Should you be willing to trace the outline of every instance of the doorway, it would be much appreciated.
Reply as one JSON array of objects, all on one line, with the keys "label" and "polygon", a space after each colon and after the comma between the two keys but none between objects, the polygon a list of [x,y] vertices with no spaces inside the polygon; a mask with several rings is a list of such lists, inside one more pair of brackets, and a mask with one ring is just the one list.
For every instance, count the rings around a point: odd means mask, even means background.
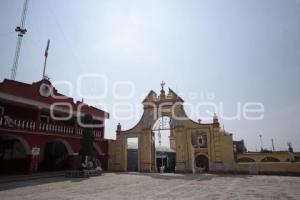
[{"label": "doorway", "polygon": [[39,168],[43,171],[50,171],[61,170],[65,170],[69,168],[68,163],[68,152],[67,148],[63,142],[57,140],[49,142],[45,145],[44,154],[44,159],[41,163]]},{"label": "doorway", "polygon": [[138,150],[139,148],[138,137],[134,137],[132,138],[127,138],[127,150],[126,148],[127,154],[127,171],[130,172],[137,172],[139,171],[139,167],[138,163],[139,155],[138,157],[139,152]]},{"label": "doorway", "polygon": [[209,164],[208,159],[205,155],[198,155],[195,160],[195,164],[197,168],[202,169],[206,172],[208,172],[209,168]]},{"label": "doorway", "polygon": [[165,172],[175,172],[176,158],[175,143],[174,145],[175,138],[174,138],[172,122],[170,117],[166,116],[162,116],[154,123],[153,130],[152,129],[154,140],[153,138],[155,149],[155,154],[154,152],[157,172],[162,172],[162,170]]}]

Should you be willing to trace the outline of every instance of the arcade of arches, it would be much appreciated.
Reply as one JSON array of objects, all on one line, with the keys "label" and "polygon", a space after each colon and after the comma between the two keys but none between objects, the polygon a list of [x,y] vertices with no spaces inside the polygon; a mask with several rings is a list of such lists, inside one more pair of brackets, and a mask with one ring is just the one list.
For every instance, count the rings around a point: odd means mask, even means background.
[{"label": "arcade of arches", "polygon": [[[8,133],[9,134],[0,134],[0,170],[1,174],[29,173],[39,171],[49,171],[74,169],[79,166],[78,160],[80,161],[78,154],[74,153],[74,150],[78,151],[80,146],[80,140],[76,141],[78,144],[75,145],[74,143],[70,144],[67,140],[58,138],[54,138],[50,139],[43,137],[39,142],[39,151],[36,156],[34,150],[34,146],[28,142],[33,142],[28,138],[23,138],[23,137]],[[94,148],[92,154],[92,158],[99,158],[102,162],[102,152],[99,146],[94,141]]]}]

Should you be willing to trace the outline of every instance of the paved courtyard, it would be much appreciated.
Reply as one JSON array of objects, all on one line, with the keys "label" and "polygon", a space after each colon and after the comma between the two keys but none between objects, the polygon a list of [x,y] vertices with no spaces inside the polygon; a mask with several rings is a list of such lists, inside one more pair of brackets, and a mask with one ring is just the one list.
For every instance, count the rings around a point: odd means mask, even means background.
[{"label": "paved courtyard", "polygon": [[113,200],[122,199],[142,200],[151,199],[184,199],[195,200],[203,199],[207,200],[214,199],[243,199],[247,200],[252,199],[300,199],[300,177],[270,176],[227,175],[213,175],[207,174],[201,175],[183,174],[163,174],[165,175],[155,174],[127,173],[107,173],[101,176],[84,179],[71,179],[60,177],[26,181],[6,183],[0,183],[0,199],[3,200],[48,200],[73,199],[71,200],[109,199]]}]

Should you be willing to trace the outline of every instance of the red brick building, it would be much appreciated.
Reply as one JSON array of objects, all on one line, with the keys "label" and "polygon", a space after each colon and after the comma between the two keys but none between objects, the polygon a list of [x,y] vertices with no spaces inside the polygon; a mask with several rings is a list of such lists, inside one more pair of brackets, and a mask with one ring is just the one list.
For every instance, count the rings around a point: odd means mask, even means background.
[{"label": "red brick building", "polygon": [[78,167],[80,158],[79,153],[81,142],[83,126],[81,124],[81,120],[84,114],[91,114],[93,117],[93,123],[94,144],[93,157],[98,158],[101,162],[102,168],[107,169],[107,162],[108,142],[104,137],[104,121],[109,118],[109,114],[104,111],[88,105],[80,101],[74,102],[73,98],[62,95],[52,86],[51,82],[46,79],[30,84],[5,79],[0,85],[0,173],[17,172],[27,172],[31,173],[46,170],[54,170],[73,169]]}]

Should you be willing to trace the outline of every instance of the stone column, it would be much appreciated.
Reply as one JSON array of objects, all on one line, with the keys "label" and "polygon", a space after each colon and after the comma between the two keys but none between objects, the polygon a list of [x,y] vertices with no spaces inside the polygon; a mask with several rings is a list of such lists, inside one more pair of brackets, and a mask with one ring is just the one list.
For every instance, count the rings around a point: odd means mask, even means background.
[{"label": "stone column", "polygon": [[175,127],[175,132],[176,132],[175,136],[176,146],[176,161],[175,172],[191,172],[192,170],[189,165],[189,158],[187,140],[187,135],[185,131],[187,131],[182,127]]},{"label": "stone column", "polygon": [[127,159],[126,154],[127,156],[126,147],[126,140],[127,138],[122,134],[117,134],[117,136],[115,144],[115,153],[114,151],[115,156],[114,169],[117,171],[127,171]]},{"label": "stone column", "polygon": [[154,155],[152,155],[152,138],[151,129],[144,129],[143,132],[140,137],[139,146],[139,153],[140,167],[140,171],[143,172],[151,172],[152,170],[152,156],[156,156]]},{"label": "stone column", "polygon": [[74,155],[69,155],[68,158],[68,165],[70,170],[78,170],[79,168],[79,160],[80,156],[77,154],[72,154]]},{"label": "stone column", "polygon": [[191,163],[192,173],[195,174],[196,173],[195,164],[195,152],[193,147],[191,144],[191,158],[190,156]]}]

